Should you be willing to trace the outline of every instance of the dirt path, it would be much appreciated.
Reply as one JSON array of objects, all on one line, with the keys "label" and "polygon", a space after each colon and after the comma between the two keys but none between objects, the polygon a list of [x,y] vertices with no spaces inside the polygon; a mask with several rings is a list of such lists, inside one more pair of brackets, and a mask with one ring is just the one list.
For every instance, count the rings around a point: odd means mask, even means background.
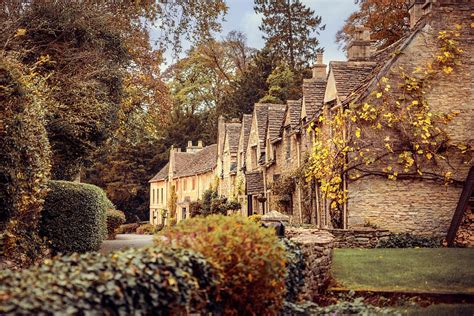
[{"label": "dirt path", "polygon": [[138,248],[147,246],[152,245],[153,235],[125,234],[117,235],[115,240],[108,240],[104,241],[101,247],[100,252],[104,254],[115,250],[127,248]]}]

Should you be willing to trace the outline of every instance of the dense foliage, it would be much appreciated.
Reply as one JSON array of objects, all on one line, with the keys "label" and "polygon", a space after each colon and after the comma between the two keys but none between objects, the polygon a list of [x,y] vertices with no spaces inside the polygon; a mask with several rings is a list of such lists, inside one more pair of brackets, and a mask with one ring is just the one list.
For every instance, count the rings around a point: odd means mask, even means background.
[{"label": "dense foliage", "polygon": [[285,283],[286,292],[285,301],[288,302],[296,302],[304,284],[304,270],[306,266],[305,259],[300,247],[295,243],[287,239],[282,239],[282,242],[285,248],[287,255],[287,261],[286,265],[287,271],[287,275]]},{"label": "dense foliage", "polygon": [[265,45],[278,55],[279,59],[287,63],[292,71],[304,69],[309,66],[314,59],[318,50],[319,42],[316,37],[319,30],[323,30],[326,26],[321,26],[321,17],[316,15],[314,11],[309,8],[299,0],[255,0],[255,12],[263,15],[262,22],[259,28],[264,34]]},{"label": "dense foliage", "polygon": [[441,247],[442,242],[441,238],[429,237],[419,236],[408,233],[402,233],[398,234],[390,234],[387,240],[382,240],[378,243],[377,248],[413,248],[417,247],[430,248],[434,248]]},{"label": "dense foliage", "polygon": [[401,0],[353,0],[359,7],[357,11],[353,13],[347,18],[343,27],[336,35],[336,40],[346,51],[356,31],[356,27],[362,25],[368,28],[375,45],[377,49],[383,49],[396,41],[409,31],[409,13],[408,11],[411,1]]},{"label": "dense foliage", "polygon": [[137,228],[141,225],[138,223],[128,223],[130,224],[126,224],[122,225],[116,230],[117,234],[132,234],[136,233]]},{"label": "dense foliage", "polygon": [[40,234],[49,240],[51,249],[56,253],[62,253],[96,251],[99,250],[101,244],[107,235],[107,229],[106,216],[107,210],[112,209],[113,205],[106,196],[103,190],[95,186],[87,184],[63,181],[51,181],[48,183],[49,191],[46,197],[44,206],[41,217],[40,230]]},{"label": "dense foliage", "polygon": [[121,211],[113,209],[108,209],[106,214],[106,218],[108,239],[114,239],[117,233],[117,230],[120,226],[121,225],[125,223],[126,217],[125,219],[125,214]]},{"label": "dense foliage", "polygon": [[210,215],[215,214],[227,215],[229,211],[235,211],[241,209],[241,204],[238,202],[233,200],[229,200],[225,197],[222,197],[218,195],[217,191],[210,189],[204,191],[202,199],[195,201],[190,203],[190,213],[192,217],[197,216],[206,216]]},{"label": "dense foliage", "polygon": [[221,309],[230,314],[269,314],[276,313],[281,308],[285,292],[286,254],[283,246],[275,235],[273,229],[267,229],[240,216],[226,216],[212,215],[207,217],[196,217],[181,222],[176,226],[163,231],[159,234],[155,240],[158,245],[163,243],[190,249],[203,254],[209,261],[214,263],[224,277],[218,288]]},{"label": "dense foliage", "polygon": [[142,224],[136,229],[136,233],[138,234],[145,235],[151,235],[157,232],[157,230],[154,225],[150,224]]},{"label": "dense foliage", "polygon": [[46,183],[50,170],[50,150],[44,123],[44,107],[46,102],[45,98],[49,92],[44,85],[44,78],[35,73],[42,64],[39,60],[36,65],[31,67],[25,67],[13,56],[0,55],[0,234],[4,233],[3,244],[0,250],[0,256],[12,261],[19,265],[28,265],[36,260],[43,250],[41,241],[37,233],[37,228],[44,197],[47,191]]},{"label": "dense foliage", "polygon": [[164,249],[153,247],[142,249],[133,249],[102,255],[98,253],[76,254],[59,257],[53,260],[48,260],[42,265],[18,272],[6,270],[0,272],[0,314],[17,315],[74,314],[113,315],[182,315],[192,312],[198,312],[211,308],[207,304],[213,300],[213,290],[219,277],[212,267],[202,256],[185,249]]}]

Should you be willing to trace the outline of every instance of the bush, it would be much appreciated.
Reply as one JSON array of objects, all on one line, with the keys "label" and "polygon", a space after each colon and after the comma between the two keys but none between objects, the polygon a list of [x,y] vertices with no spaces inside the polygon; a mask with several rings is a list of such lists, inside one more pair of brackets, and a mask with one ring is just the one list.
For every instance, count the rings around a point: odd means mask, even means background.
[{"label": "bush", "polygon": [[401,233],[399,234],[391,234],[387,240],[383,240],[378,243],[377,248],[412,248],[416,247],[433,248],[441,247],[442,240],[438,238],[433,238],[413,235],[409,233]]},{"label": "bush", "polygon": [[109,209],[108,211],[107,209],[107,225],[108,239],[115,239],[117,229],[121,226],[120,225],[124,224],[126,220],[125,214],[121,211],[113,209]]},{"label": "bush", "polygon": [[254,214],[250,216],[249,215],[248,219],[253,222],[257,223],[261,223],[262,215],[258,214]]},{"label": "bush", "polygon": [[47,189],[47,183],[50,173],[50,148],[46,130],[44,126],[44,109],[47,104],[48,93],[45,83],[45,78],[41,77],[33,67],[29,68],[25,67],[14,57],[3,54],[0,58],[0,234],[4,234],[3,242],[0,251],[0,262],[4,256],[18,266],[27,266],[33,263],[44,255],[46,250],[38,233],[39,219]]},{"label": "bush", "polygon": [[285,282],[286,293],[285,302],[296,302],[302,288],[304,284],[304,270],[306,266],[303,254],[300,247],[295,243],[285,238],[282,241],[286,251],[287,255],[287,264],[286,262],[287,274]]},{"label": "bush", "polygon": [[188,250],[151,248],[131,249],[103,255],[97,253],[75,254],[62,256],[54,260],[48,260],[43,265],[17,272],[7,270],[0,272],[0,312],[11,315],[54,315],[64,314],[85,315],[184,315],[191,311],[202,312],[208,308],[209,295],[213,295],[218,279],[216,271],[203,257]]},{"label": "bush", "polygon": [[113,206],[106,196],[103,190],[93,185],[87,184],[63,181],[49,181],[49,188],[50,190],[46,196],[45,203],[40,222],[40,234],[50,240],[50,248],[56,253],[65,253],[95,251],[99,250],[102,242],[107,237],[106,212]]},{"label": "bush", "polygon": [[120,226],[116,231],[117,234],[132,234],[136,233],[137,228],[141,225],[138,223],[131,223],[129,224],[125,224]]},{"label": "bush", "polygon": [[298,303],[285,302],[285,306],[281,315],[295,315],[299,316],[316,315],[380,315],[385,314],[394,315],[398,314],[396,311],[389,308],[382,308],[364,303],[362,298],[357,298],[352,301],[340,301],[336,304],[325,306],[319,306],[312,302],[306,301]]},{"label": "bush", "polygon": [[206,217],[196,217],[181,222],[176,226],[168,229],[159,234],[155,240],[157,244],[167,243],[180,247],[188,248],[201,253],[218,267],[223,276],[223,280],[219,286],[220,308],[228,314],[274,314],[280,310],[285,292],[286,256],[284,248],[274,233],[273,229],[267,229],[240,216],[232,216],[213,215]]},{"label": "bush", "polygon": [[143,224],[139,226],[136,230],[137,235],[138,234],[147,235],[152,235],[157,232],[156,229],[157,228],[153,225],[148,223],[149,224]]}]

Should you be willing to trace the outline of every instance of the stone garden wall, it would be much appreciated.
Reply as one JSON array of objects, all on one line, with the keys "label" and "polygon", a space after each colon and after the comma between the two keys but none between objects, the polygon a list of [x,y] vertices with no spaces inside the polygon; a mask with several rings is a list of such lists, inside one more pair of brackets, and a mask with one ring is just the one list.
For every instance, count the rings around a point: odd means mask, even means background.
[{"label": "stone garden wall", "polygon": [[379,242],[379,241],[388,239],[390,232],[387,230],[367,228],[362,228],[358,229],[327,229],[335,237],[334,244],[334,248],[375,248]]},{"label": "stone garden wall", "polygon": [[302,299],[313,300],[317,295],[325,290],[329,284],[330,280],[330,271],[332,260],[332,256],[334,244],[334,237],[328,231],[313,229],[302,229],[300,228],[294,229],[289,228],[286,232],[286,236],[295,243],[299,244],[305,257],[306,267],[304,272],[305,280],[305,284],[302,291]]}]

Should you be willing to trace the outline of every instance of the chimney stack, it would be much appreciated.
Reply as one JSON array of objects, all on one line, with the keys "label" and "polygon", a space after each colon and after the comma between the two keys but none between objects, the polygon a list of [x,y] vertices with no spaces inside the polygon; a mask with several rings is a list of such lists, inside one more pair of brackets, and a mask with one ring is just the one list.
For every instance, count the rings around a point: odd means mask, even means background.
[{"label": "chimney stack", "polygon": [[203,148],[203,141],[202,140],[198,140],[198,146],[197,147],[201,149]]},{"label": "chimney stack", "polygon": [[430,11],[431,7],[431,0],[410,0],[409,14],[410,18],[410,29],[413,29],[414,27],[422,17]]},{"label": "chimney stack", "polygon": [[360,26],[356,26],[354,36],[348,48],[348,61],[368,61],[372,55],[373,51],[372,42],[370,38],[370,32],[368,28],[358,25]]},{"label": "chimney stack", "polygon": [[312,71],[312,78],[315,79],[326,79],[326,66],[327,65],[323,64],[323,52],[318,51],[316,55],[316,64],[313,66]]}]

